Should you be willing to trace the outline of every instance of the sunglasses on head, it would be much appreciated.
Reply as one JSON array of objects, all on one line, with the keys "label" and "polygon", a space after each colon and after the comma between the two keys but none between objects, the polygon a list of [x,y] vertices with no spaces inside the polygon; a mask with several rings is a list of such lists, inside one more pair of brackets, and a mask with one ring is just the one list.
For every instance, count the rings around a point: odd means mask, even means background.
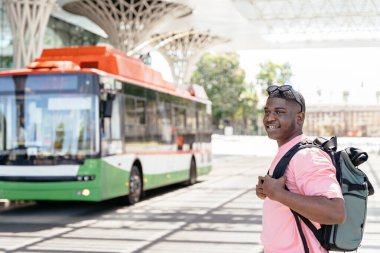
[{"label": "sunglasses on head", "polygon": [[270,95],[275,92],[278,91],[283,93],[284,92],[290,92],[296,101],[301,107],[301,112],[305,111],[304,110],[303,105],[301,99],[301,98],[297,92],[295,92],[295,91],[291,85],[285,85],[281,86],[273,85],[271,86],[269,86],[266,91],[268,92],[268,95]]}]

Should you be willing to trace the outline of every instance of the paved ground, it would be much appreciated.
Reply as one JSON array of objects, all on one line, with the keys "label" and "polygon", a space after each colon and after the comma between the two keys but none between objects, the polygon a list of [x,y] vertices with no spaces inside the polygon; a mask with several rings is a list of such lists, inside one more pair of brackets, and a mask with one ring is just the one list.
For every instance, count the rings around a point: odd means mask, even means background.
[{"label": "paved ground", "polygon": [[[71,252],[75,253],[84,252],[104,253],[109,252],[180,253],[196,252],[201,253],[254,253],[263,251],[259,239],[261,228],[261,213],[262,201],[256,198],[254,191],[257,176],[265,173],[270,161],[268,158],[251,156],[231,157],[216,157],[213,172],[198,183],[190,187],[170,187],[158,192],[148,194],[148,199],[133,206],[121,206],[114,201],[97,204],[60,203],[47,205],[32,205],[14,209],[0,211],[0,252],[11,252],[30,253],[41,252],[46,253]],[[375,154],[363,169],[372,180],[378,194],[370,198],[368,209],[368,220],[362,248],[357,252],[380,252],[380,183],[378,173],[380,169],[380,157]]]}]

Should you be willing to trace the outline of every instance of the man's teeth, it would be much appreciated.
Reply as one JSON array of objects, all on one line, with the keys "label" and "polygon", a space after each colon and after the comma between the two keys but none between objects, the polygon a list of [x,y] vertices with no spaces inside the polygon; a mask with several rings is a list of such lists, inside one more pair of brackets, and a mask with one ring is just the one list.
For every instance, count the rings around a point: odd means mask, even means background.
[{"label": "man's teeth", "polygon": [[276,126],[272,125],[268,125],[269,130],[270,129],[273,129],[278,128]]}]

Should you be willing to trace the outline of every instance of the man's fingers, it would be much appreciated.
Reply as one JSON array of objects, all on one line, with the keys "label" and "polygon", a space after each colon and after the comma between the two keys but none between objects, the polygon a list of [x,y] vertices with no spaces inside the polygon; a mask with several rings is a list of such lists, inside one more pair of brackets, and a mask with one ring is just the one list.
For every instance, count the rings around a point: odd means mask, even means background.
[{"label": "man's fingers", "polygon": [[265,194],[264,191],[265,190],[261,187],[257,187],[256,190],[256,192],[261,194]]},{"label": "man's fingers", "polygon": [[282,176],[282,177],[278,179],[280,180],[282,184],[285,184],[287,180],[286,176]]},{"label": "man's fingers", "polygon": [[257,197],[261,198],[259,199],[264,199],[266,198],[266,194],[265,194],[263,189],[262,184],[258,184],[257,186],[256,184],[256,193]]},{"label": "man's fingers", "polygon": [[261,199],[265,199],[267,197],[264,195],[256,195]]},{"label": "man's fingers", "polygon": [[266,197],[266,195],[264,193],[260,192],[256,192],[257,197],[259,197],[261,199],[265,199]]},{"label": "man's fingers", "polygon": [[269,178],[273,178],[269,175],[266,175],[264,178],[264,180]]}]

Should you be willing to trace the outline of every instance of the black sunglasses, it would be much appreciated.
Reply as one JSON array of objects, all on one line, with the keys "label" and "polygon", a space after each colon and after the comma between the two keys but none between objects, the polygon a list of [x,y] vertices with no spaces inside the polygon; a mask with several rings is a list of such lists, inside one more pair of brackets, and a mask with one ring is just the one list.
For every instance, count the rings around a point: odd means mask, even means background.
[{"label": "black sunglasses", "polygon": [[270,86],[266,89],[268,96],[277,91],[282,92],[289,92],[289,90],[296,101],[301,107],[301,112],[304,112],[303,104],[302,103],[301,98],[297,92],[295,92],[295,91],[291,85],[285,85],[281,86],[274,85]]}]

